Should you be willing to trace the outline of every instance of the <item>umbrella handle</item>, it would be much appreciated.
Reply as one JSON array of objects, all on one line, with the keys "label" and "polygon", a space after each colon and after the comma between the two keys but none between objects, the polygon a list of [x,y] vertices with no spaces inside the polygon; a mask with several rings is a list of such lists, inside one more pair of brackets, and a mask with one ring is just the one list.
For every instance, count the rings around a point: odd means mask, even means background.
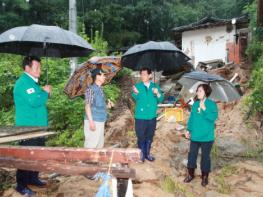
[{"label": "umbrella handle", "polygon": [[48,73],[49,67],[47,59],[47,56],[46,59],[46,64],[47,68],[46,73],[46,83],[48,86],[49,80]]},{"label": "umbrella handle", "polygon": [[[45,62],[47,67],[46,74],[46,84],[48,85],[49,80],[48,76],[48,72],[49,68],[47,58],[47,44],[45,41],[43,44],[44,51],[44,55],[46,58],[46,62]],[[46,41],[48,38],[45,38]]]}]

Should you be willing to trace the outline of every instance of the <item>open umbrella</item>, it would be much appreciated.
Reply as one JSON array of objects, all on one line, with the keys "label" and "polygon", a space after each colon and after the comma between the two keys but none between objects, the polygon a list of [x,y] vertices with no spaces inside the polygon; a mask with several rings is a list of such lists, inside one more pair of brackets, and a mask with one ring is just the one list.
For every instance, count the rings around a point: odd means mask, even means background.
[{"label": "open umbrella", "polygon": [[195,94],[197,88],[199,84],[205,83],[210,85],[212,89],[212,94],[211,92],[210,98],[214,100],[214,101],[229,102],[240,99],[240,95],[237,90],[232,83],[225,79],[217,75],[207,74],[209,73],[198,71],[194,71],[189,73],[185,74],[179,79],[178,83],[180,83],[185,89],[189,90],[190,93]]},{"label": "open umbrella", "polygon": [[94,50],[89,43],[88,43],[82,38],[76,34],[72,32],[68,31],[56,26],[50,26],[40,25],[32,24],[34,25],[17,27],[11,29],[4,32],[0,35],[0,52],[4,53],[8,53],[24,55],[33,55],[41,57],[62,57],[60,58],[69,57],[78,57],[87,56],[90,52]]},{"label": "open umbrella", "polygon": [[119,57],[111,56],[108,56],[104,57],[93,57],[86,62],[82,64],[81,65],[73,74],[70,78],[64,89],[64,92],[71,98],[75,98],[75,97],[84,95],[88,85],[92,83],[91,71],[96,68],[100,68],[104,71],[106,72],[106,83],[109,83],[114,76],[116,75],[119,70],[121,70],[120,62],[120,58]]},{"label": "open umbrella", "polygon": [[121,66],[129,68],[133,70],[139,70],[143,67],[147,67],[152,69],[154,71],[162,71],[167,72],[174,73],[182,71],[182,67],[190,58],[187,56],[179,49],[173,44],[169,42],[158,42],[150,41],[143,44],[136,45],[132,47],[122,55],[121,62]]},{"label": "open umbrella", "polygon": [[26,26],[16,27],[6,31],[0,34],[0,53],[7,53],[23,55],[25,56],[32,55],[40,57],[59,57],[63,58],[68,57],[82,57],[87,55],[94,50],[89,43],[88,43],[82,38],[76,34],[72,32],[68,31],[56,26],[50,26],[40,25],[32,24],[34,25]]}]

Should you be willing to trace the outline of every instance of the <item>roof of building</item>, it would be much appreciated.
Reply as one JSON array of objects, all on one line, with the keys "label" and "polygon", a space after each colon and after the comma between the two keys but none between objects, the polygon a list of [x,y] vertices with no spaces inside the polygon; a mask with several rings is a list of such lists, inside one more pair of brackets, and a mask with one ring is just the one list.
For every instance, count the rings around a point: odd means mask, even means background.
[{"label": "roof of building", "polygon": [[[206,17],[197,22],[192,23],[188,25],[181,26],[173,28],[172,31],[175,32],[182,32],[196,29],[209,28],[207,27],[221,26],[229,24],[231,24],[232,19],[221,19],[213,17]],[[244,23],[248,23],[249,19],[248,20],[248,15],[245,15],[235,18],[236,20],[236,24]]]}]

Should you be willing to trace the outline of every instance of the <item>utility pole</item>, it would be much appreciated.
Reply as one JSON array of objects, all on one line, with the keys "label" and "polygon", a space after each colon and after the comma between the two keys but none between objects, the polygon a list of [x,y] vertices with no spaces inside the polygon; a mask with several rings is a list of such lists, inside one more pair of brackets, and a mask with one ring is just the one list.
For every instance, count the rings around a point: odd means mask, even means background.
[{"label": "utility pole", "polygon": [[257,27],[263,27],[263,0],[257,0]]},{"label": "utility pole", "polygon": [[[69,31],[70,31],[77,34],[77,15],[76,0],[69,0]],[[70,63],[71,75],[72,75],[77,67],[77,58],[70,58]]]}]

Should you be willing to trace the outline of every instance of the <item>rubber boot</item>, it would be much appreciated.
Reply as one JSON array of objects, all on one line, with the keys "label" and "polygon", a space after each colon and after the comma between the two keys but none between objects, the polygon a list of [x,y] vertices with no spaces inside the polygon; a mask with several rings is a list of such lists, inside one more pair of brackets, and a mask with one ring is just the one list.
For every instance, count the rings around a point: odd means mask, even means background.
[{"label": "rubber boot", "polygon": [[46,187],[47,185],[47,183],[46,182],[39,179],[39,172],[35,171],[33,171],[31,172],[30,183],[28,184],[33,185],[39,187]]},{"label": "rubber boot", "polygon": [[208,180],[209,172],[202,172],[202,179],[201,184],[204,188],[207,184],[208,186]]},{"label": "rubber boot", "polygon": [[195,168],[188,168],[188,174],[184,180],[185,183],[188,183],[192,181],[195,177],[194,172],[195,172]]},{"label": "rubber boot", "polygon": [[155,159],[150,153],[152,141],[150,140],[146,140],[145,145],[145,159],[147,159],[149,161],[154,161]]},{"label": "rubber boot", "polygon": [[139,140],[138,140],[137,144],[138,142],[138,147],[141,151],[141,157],[140,157],[142,162],[146,161],[145,160],[145,141]]}]

